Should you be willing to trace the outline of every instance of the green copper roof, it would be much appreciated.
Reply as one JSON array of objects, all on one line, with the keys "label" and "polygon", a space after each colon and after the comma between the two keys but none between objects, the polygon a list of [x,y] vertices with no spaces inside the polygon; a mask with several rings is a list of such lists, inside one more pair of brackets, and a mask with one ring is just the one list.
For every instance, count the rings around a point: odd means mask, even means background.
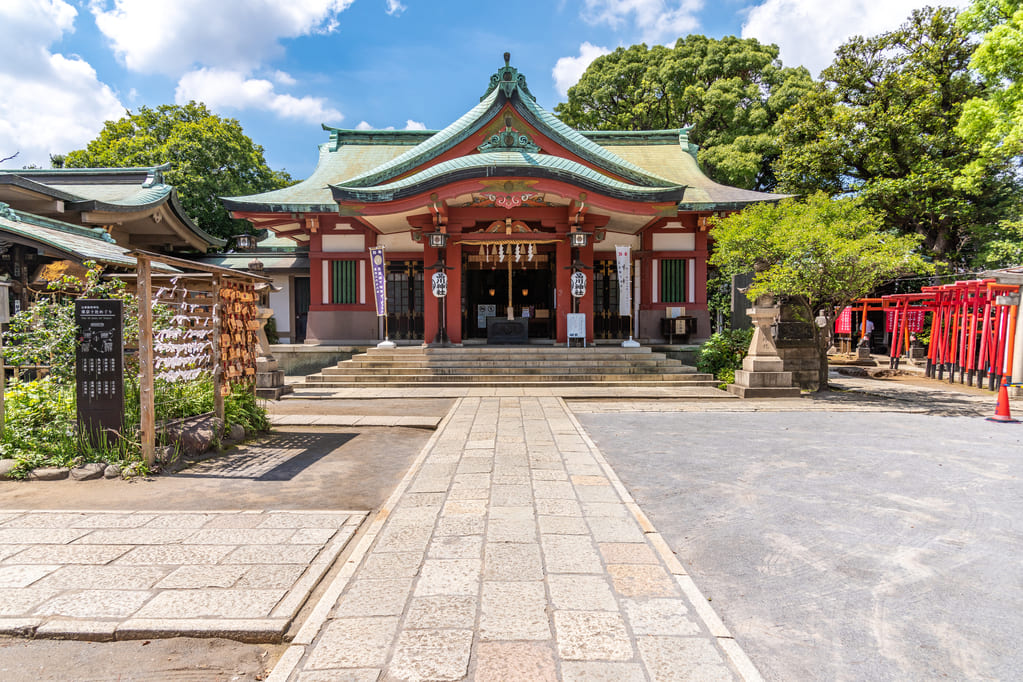
[{"label": "green copper roof", "polygon": [[316,168],[307,179],[288,187],[252,195],[220,198],[227,209],[239,211],[249,210],[294,213],[331,213],[337,211],[337,204],[333,199],[329,185],[337,183],[376,167],[402,154],[435,133],[435,131],[362,131],[325,128],[331,135],[330,142],[319,145],[319,156]]},{"label": "green copper roof", "polygon": [[380,185],[425,163],[449,150],[489,123],[506,102],[510,102],[523,118],[544,135],[610,174],[625,178],[636,184],[649,187],[665,187],[673,184],[629,162],[596,144],[562,122],[555,116],[538,105],[525,83],[525,77],[507,64],[491,77],[491,85],[479,104],[450,125],[405,153],[374,169],[336,184],[350,188]]},{"label": "green copper roof", "polygon": [[164,183],[163,172],[170,168],[170,163],[159,166],[130,168],[97,168],[29,169],[0,171],[0,185],[13,185],[64,202],[66,211],[101,211],[117,213],[143,212],[156,209],[165,204],[169,206],[184,227],[210,246],[223,247],[226,241],[209,234],[196,225],[186,213],[173,186]]},{"label": "green copper roof", "polygon": [[4,233],[48,247],[63,257],[69,257],[81,262],[91,260],[120,266],[135,267],[136,259],[128,254],[128,250],[115,245],[103,229],[84,228],[24,212],[11,209],[4,204],[0,204],[5,209],[0,212],[0,233]]},{"label": "green copper roof", "polygon": [[390,183],[371,187],[333,186],[334,197],[339,201],[377,202],[390,201],[426,191],[454,180],[482,177],[518,176],[551,178],[566,181],[617,198],[633,201],[681,201],[685,187],[667,182],[659,187],[637,186],[621,182],[572,160],[545,154],[532,154],[520,151],[479,153],[477,154],[455,158],[427,168],[415,174]]}]

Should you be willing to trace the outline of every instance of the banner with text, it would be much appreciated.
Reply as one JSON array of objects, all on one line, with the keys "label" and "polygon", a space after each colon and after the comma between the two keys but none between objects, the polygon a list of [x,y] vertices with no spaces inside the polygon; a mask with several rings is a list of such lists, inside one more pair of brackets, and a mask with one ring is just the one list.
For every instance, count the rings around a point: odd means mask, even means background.
[{"label": "banner with text", "polygon": [[372,275],[374,288],[376,308],[376,314],[379,316],[386,316],[387,312],[386,297],[386,273],[384,251],[384,247],[371,247],[369,250],[371,258]]},{"label": "banner with text", "polygon": [[631,265],[631,246],[616,246],[617,272],[617,276],[619,291],[619,316],[632,316]]}]

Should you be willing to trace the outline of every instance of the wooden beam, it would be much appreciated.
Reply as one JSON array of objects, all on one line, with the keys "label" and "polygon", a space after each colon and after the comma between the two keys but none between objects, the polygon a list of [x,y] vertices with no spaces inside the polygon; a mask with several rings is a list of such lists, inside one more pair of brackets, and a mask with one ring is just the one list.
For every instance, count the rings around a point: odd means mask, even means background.
[{"label": "wooden beam", "polygon": [[[205,272],[232,278],[252,281],[271,282],[271,278],[250,273],[169,256],[138,250],[133,250],[128,253],[140,261],[144,258],[148,261],[153,261],[192,271]],[[188,273],[183,273],[184,277]]]},{"label": "wooden beam", "polygon": [[139,314],[139,354],[140,376],[140,432],[142,447],[142,455],[148,466],[152,467],[155,463],[155,416],[153,324],[151,270],[150,260],[144,256],[137,259]]},{"label": "wooden beam", "polygon": [[223,424],[225,416],[224,397],[221,391],[224,381],[221,359],[221,322],[223,315],[223,304],[220,298],[221,280],[219,275],[215,275],[213,281],[213,306],[212,310],[213,324],[213,371],[214,393],[214,410],[216,418]]}]

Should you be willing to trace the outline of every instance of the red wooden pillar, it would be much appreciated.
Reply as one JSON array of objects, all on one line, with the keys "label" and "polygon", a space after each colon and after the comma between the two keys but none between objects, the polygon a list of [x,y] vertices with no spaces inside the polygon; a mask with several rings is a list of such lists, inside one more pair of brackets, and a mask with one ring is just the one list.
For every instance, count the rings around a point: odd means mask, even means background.
[{"label": "red wooden pillar", "polygon": [[592,241],[589,241],[586,247],[579,249],[579,256],[582,264],[591,268],[582,270],[587,279],[586,292],[584,296],[579,300],[579,307],[578,312],[586,314],[586,341],[588,344],[593,342],[594,338],[594,289],[593,252],[593,246]]},{"label": "red wooden pillar", "polygon": [[571,251],[567,237],[556,244],[556,274],[555,278],[556,286],[556,342],[561,343],[567,343],[567,314],[571,312],[572,300],[570,288],[571,267]]},{"label": "red wooden pillar", "polygon": [[433,343],[439,328],[438,299],[433,295],[432,286],[432,276],[436,271],[430,267],[438,261],[438,250],[424,243],[424,254],[423,258],[424,272],[423,298],[424,316],[424,342],[428,344]]},{"label": "red wooden pillar", "polygon": [[462,286],[462,270],[461,255],[462,249],[459,243],[449,241],[446,250],[446,265],[452,269],[447,271],[448,277],[448,285],[446,303],[446,332],[451,343],[462,343],[462,302],[461,298]]}]

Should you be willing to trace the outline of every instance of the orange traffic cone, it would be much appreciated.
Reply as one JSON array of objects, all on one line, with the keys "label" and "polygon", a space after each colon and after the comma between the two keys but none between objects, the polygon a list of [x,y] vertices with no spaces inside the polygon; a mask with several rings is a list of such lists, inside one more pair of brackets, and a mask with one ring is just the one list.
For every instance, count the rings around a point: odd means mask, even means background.
[{"label": "orange traffic cone", "polygon": [[995,416],[985,418],[989,421],[1003,423],[1019,423],[1019,420],[1013,419],[1010,413],[1008,390],[1008,378],[1006,377],[1000,389],[996,405]]}]

